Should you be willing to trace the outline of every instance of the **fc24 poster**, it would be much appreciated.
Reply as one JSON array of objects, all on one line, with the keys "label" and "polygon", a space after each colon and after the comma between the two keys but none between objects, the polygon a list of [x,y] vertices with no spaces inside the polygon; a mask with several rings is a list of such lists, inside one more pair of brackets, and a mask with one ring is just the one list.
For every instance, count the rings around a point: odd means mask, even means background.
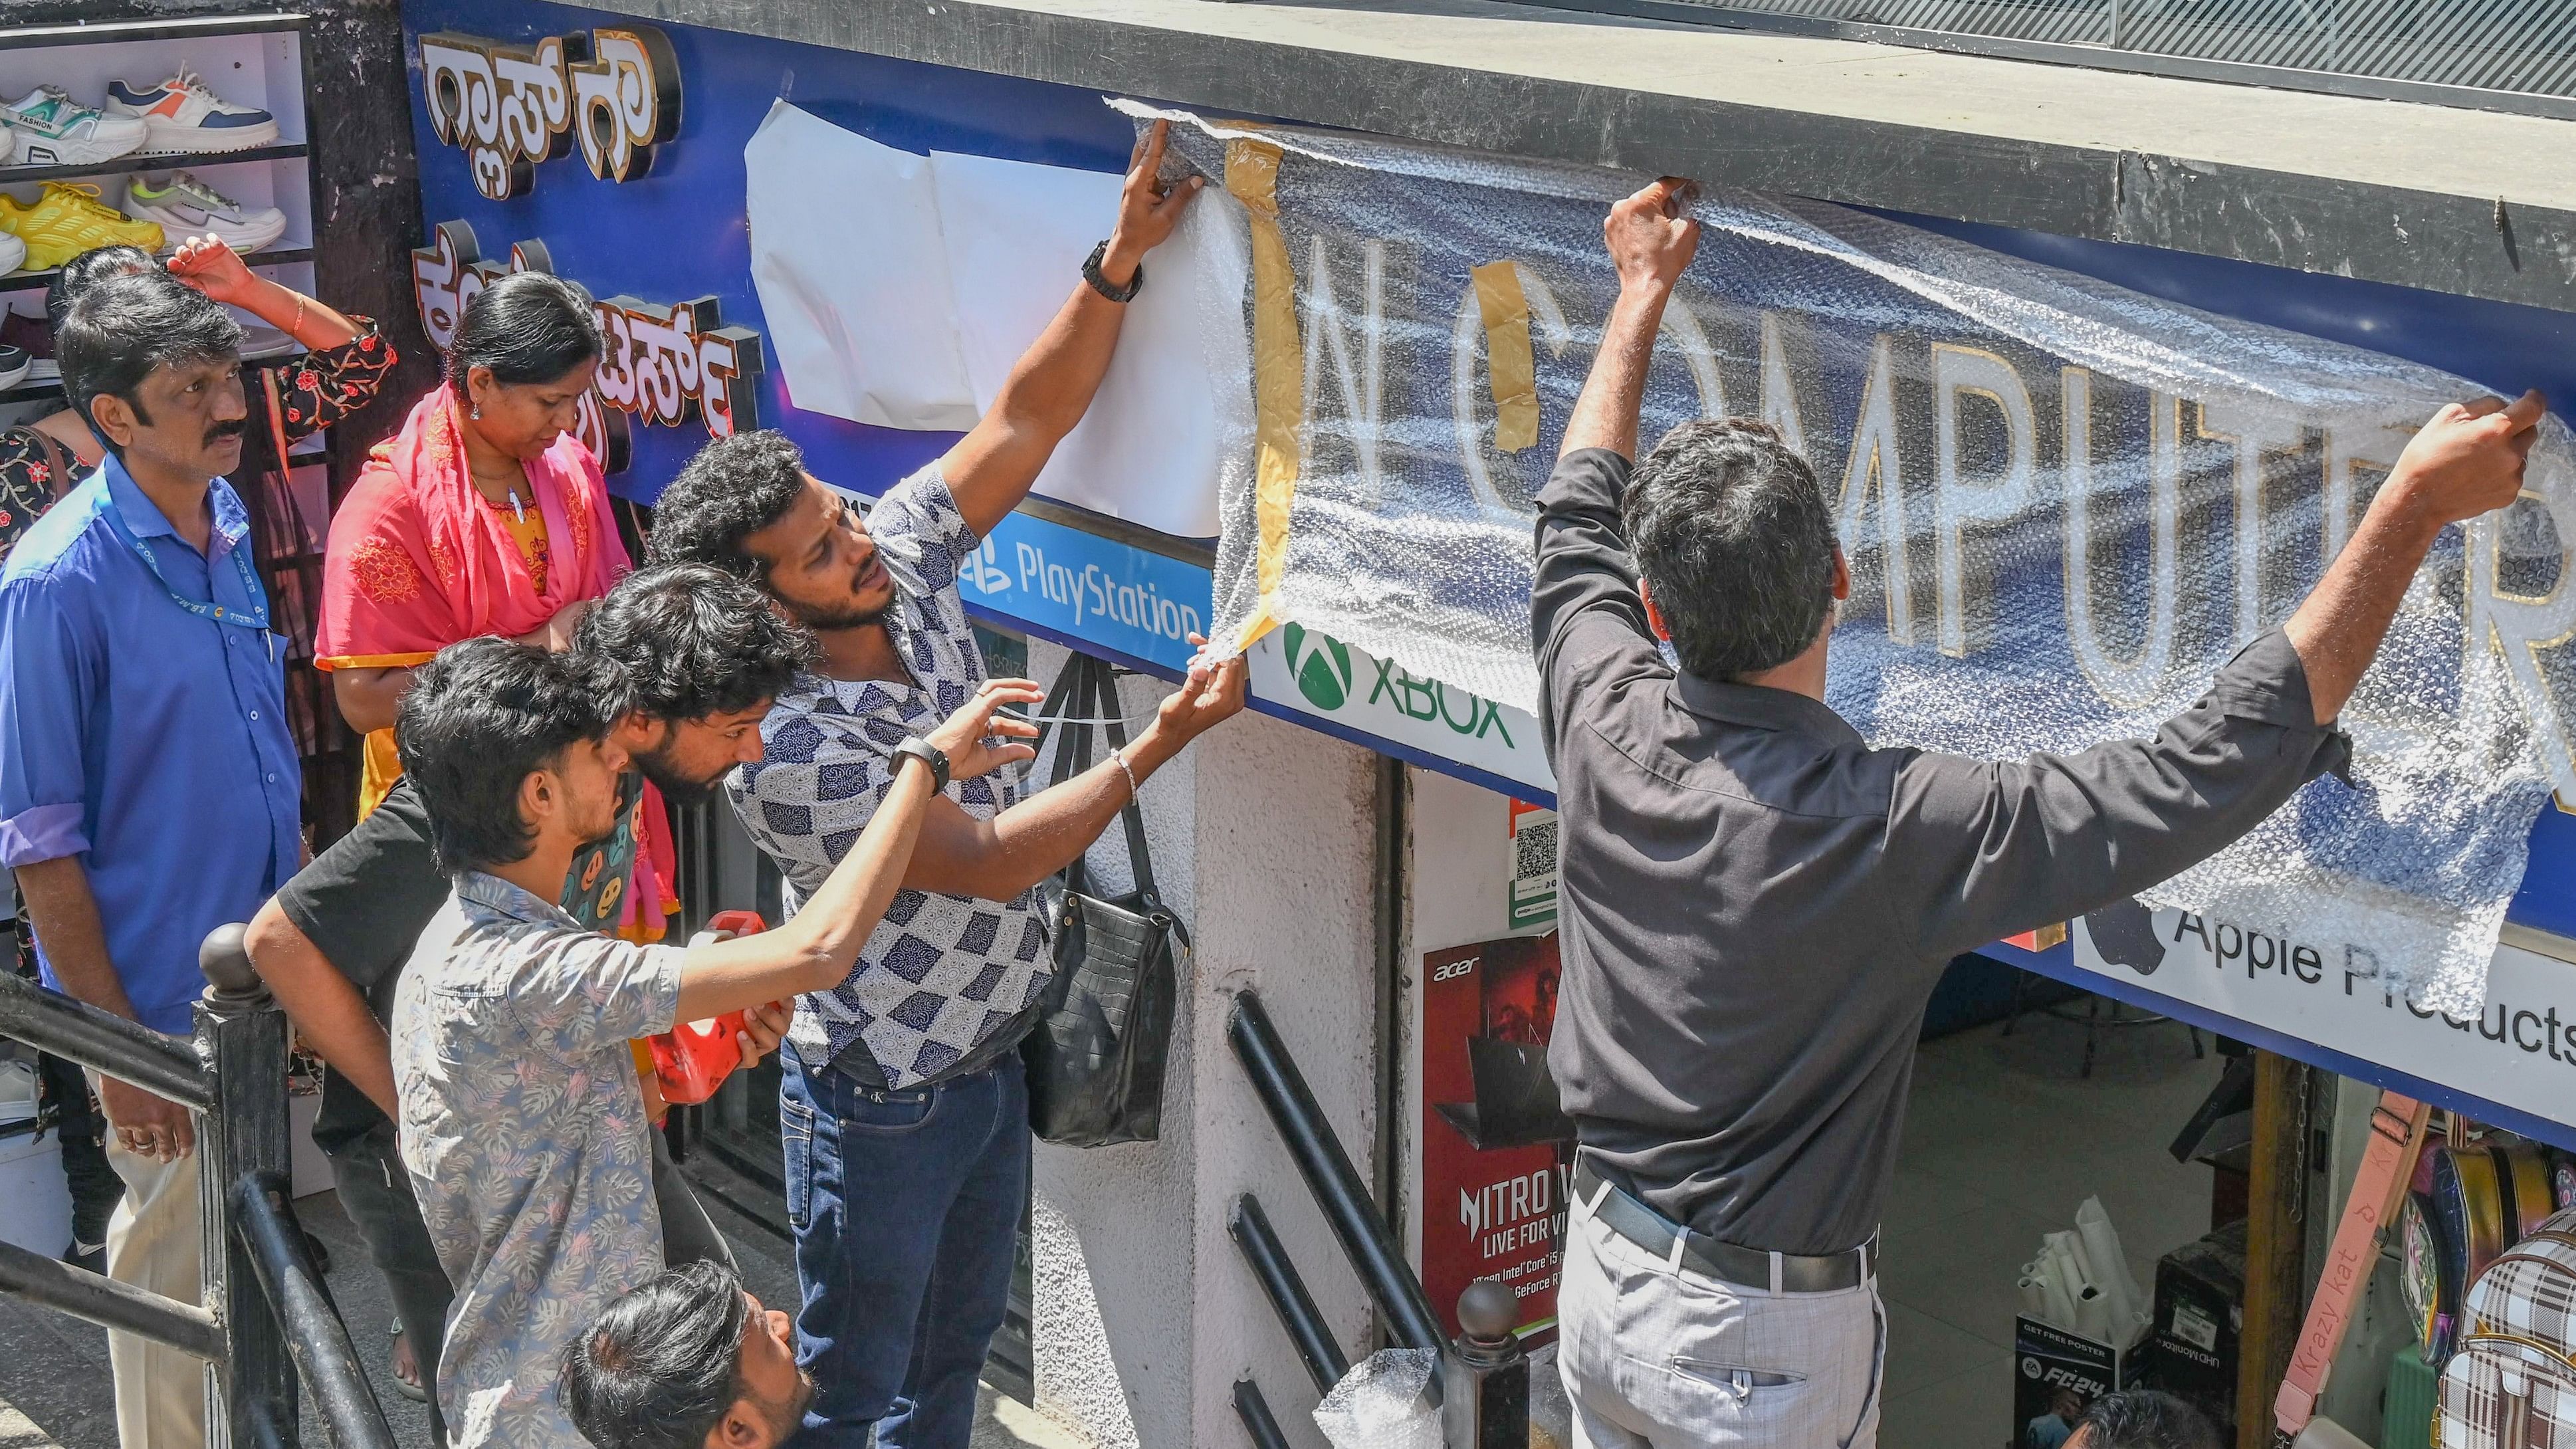
[{"label": "fc24 poster", "polygon": [[1524,1339],[1553,1328],[1574,1126],[1564,1115],[1545,1062],[1560,973],[1557,936],[1499,939],[1426,954],[1422,1045],[1424,1182],[1421,1273],[1426,1292],[1454,1335],[1457,1298],[1476,1279],[1495,1278],[1517,1294]]}]

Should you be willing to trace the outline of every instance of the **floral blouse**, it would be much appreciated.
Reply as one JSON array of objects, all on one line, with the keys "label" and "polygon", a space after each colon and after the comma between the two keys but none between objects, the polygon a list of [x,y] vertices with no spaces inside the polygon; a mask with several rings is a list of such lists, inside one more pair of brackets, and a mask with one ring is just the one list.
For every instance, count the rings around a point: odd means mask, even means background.
[{"label": "floral blouse", "polygon": [[[261,364],[276,371],[284,436],[290,444],[332,425],[375,399],[385,373],[397,362],[397,353],[370,319],[358,317],[361,335],[338,347]],[[0,561],[4,559],[36,520],[77,483],[77,465],[70,452],[29,425],[0,429]],[[72,476],[57,476],[56,459],[67,465]],[[249,396],[258,398],[263,390],[254,383]]]}]

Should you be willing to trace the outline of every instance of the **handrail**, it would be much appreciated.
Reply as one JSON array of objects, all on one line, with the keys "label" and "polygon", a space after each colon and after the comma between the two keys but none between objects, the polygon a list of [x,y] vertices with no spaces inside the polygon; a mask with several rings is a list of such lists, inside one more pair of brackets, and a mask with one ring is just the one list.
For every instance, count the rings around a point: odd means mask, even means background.
[{"label": "handrail", "polygon": [[1290,1449],[1288,1441],[1255,1381],[1248,1377],[1237,1380],[1233,1388],[1233,1396],[1238,1415],[1256,1449]]},{"label": "handrail", "polygon": [[209,987],[194,1008],[194,1038],[167,1036],[0,971],[0,1033],[184,1105],[196,1112],[202,1305],[186,1304],[0,1243],[0,1292],[188,1352],[219,1372],[209,1377],[208,1449],[296,1449],[299,1437],[298,1380],[309,1386],[337,1449],[394,1449],[394,1439],[286,1198],[290,1149],[286,1095],[287,1023],[245,952],[245,927],[231,923],[208,933],[198,956]]},{"label": "handrail", "polygon": [[250,1249],[260,1283],[284,1330],[289,1354],[316,1398],[316,1407],[339,1449],[394,1449],[394,1439],[345,1326],[327,1294],[304,1233],[294,1215],[283,1176],[271,1173],[242,1178],[234,1187],[235,1227]]},{"label": "handrail", "polygon": [[109,1329],[137,1334],[215,1364],[227,1358],[223,1330],[211,1312],[56,1260],[0,1240],[0,1291]]},{"label": "handrail", "polygon": [[1350,1370],[1349,1360],[1326,1328],[1322,1315],[1254,1195],[1247,1193],[1237,1198],[1229,1223],[1230,1234],[1267,1295],[1282,1324],[1320,1392],[1326,1392]]},{"label": "handrail", "polygon": [[203,1113],[215,1109],[215,1088],[187,1038],[165,1034],[27,981],[12,971],[0,970],[0,1036],[16,1039],[93,1071],[131,1084]]},{"label": "handrail", "polygon": [[1423,1288],[1406,1263],[1385,1220],[1362,1183],[1254,991],[1237,992],[1227,1035],[1274,1125],[1368,1292],[1388,1319],[1390,1335],[1403,1347],[1446,1351],[1446,1337]]}]

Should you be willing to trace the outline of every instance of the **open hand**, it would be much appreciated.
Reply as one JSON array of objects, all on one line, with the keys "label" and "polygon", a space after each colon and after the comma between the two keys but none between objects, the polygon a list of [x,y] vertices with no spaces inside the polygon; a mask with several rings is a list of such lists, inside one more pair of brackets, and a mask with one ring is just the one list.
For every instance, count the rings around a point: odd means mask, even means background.
[{"label": "open hand", "polygon": [[1032,681],[1024,679],[996,679],[987,681],[960,709],[927,734],[927,740],[949,758],[951,780],[976,778],[1008,765],[1035,758],[1032,742],[1040,735],[1038,724],[995,713],[1005,705],[1042,703],[1046,693]]},{"label": "open hand", "polygon": [[1168,189],[1158,177],[1166,149],[1169,122],[1158,120],[1137,143],[1121,194],[1119,213],[1101,264],[1102,274],[1114,286],[1126,286],[1145,253],[1169,238],[1188,204],[1205,185],[1205,177],[1194,175]]},{"label": "open hand", "polygon": [[220,303],[241,305],[253,288],[254,278],[243,259],[222,238],[209,234],[186,238],[166,263],[166,270],[177,281]]},{"label": "open hand", "polygon": [[1246,702],[1248,689],[1248,661],[1241,654],[1214,665],[1204,659],[1205,639],[1192,634],[1189,641],[1202,652],[1192,660],[1186,679],[1157,708],[1157,728],[1184,743],[1241,711]]},{"label": "open hand", "polygon": [[1701,227],[1686,214],[1700,193],[1696,182],[1666,176],[1613,205],[1605,224],[1605,243],[1623,289],[1651,286],[1670,287],[1690,264],[1695,254]]},{"label": "open hand", "polygon": [[189,1108],[112,1077],[100,1078],[99,1097],[120,1148],[163,1164],[188,1156],[194,1148],[193,1118]]},{"label": "open hand", "polygon": [[2531,390],[2509,405],[2492,396],[2444,406],[2407,444],[2381,493],[2394,504],[2421,509],[2425,522],[2437,525],[2463,521],[2513,503],[2520,490],[2527,457],[2538,436],[2537,423],[2547,409],[2542,394]]}]

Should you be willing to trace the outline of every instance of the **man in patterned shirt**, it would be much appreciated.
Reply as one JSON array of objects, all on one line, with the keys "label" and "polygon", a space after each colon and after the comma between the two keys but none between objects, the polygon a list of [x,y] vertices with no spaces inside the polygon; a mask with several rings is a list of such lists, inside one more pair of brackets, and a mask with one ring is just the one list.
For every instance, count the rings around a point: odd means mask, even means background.
[{"label": "man in patterned shirt", "polygon": [[[971,1435],[977,1373],[1004,1312],[1031,1161],[1026,1092],[1015,1048],[1032,1023],[1052,962],[1035,888],[1099,837],[1147,775],[1244,703],[1244,664],[1198,667],[1129,748],[1079,777],[1026,799],[1006,780],[961,781],[933,804],[900,891],[848,980],[801,998],[781,1065],[787,1192],[799,1268],[798,1361],[820,1388],[804,1423],[816,1447],[962,1449]],[[714,563],[751,579],[821,643],[821,673],[780,698],[763,727],[767,755],[728,786],[745,828],[806,899],[882,806],[898,748],[975,690],[984,670],[956,586],[957,567],[1025,496],[1057,444],[1080,420],[1109,365],[1125,300],[1142,284],[1142,255],[1169,235],[1200,181],[1160,186],[1161,127],[1135,154],[1113,232],[976,427],[934,464],[890,487],[864,522],[846,500],[804,471],[795,448],[776,433],[742,435],[710,445],[675,480],[656,507],[655,559]]]},{"label": "man in patterned shirt", "polygon": [[428,818],[437,863],[455,879],[455,893],[426,929],[397,990],[392,1039],[402,1154],[431,1239],[457,1291],[439,1371],[439,1395],[455,1449],[583,1449],[554,1391],[565,1348],[614,1298],[663,1270],[663,1233],[651,1186],[647,1113],[628,1051],[629,1040],[827,986],[845,976],[900,882],[927,805],[952,768],[970,778],[1029,757],[1030,725],[992,717],[1000,704],[1040,697],[1024,680],[988,683],[897,760],[883,808],[796,918],[776,930],[684,949],[633,943],[594,933],[555,904],[574,852],[614,830],[627,755],[580,664],[562,655],[489,637],[454,644],[419,670],[398,715],[397,742]]}]

